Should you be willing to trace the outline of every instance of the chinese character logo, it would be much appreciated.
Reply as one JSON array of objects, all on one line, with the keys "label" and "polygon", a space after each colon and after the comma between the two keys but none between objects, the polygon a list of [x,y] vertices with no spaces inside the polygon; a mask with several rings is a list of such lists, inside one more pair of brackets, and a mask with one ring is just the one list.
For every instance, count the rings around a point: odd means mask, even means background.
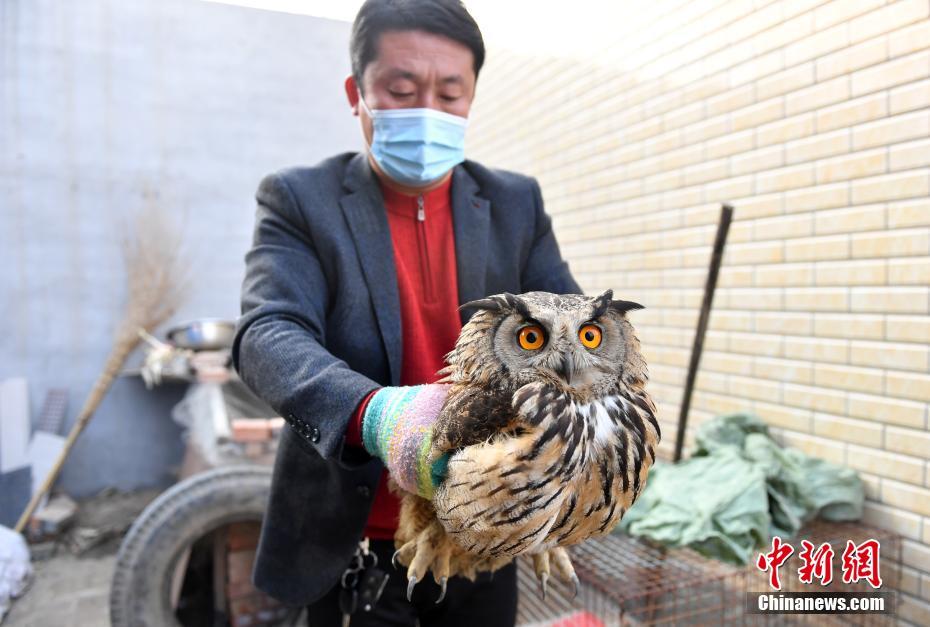
[{"label": "chinese character logo", "polygon": [[834,555],[834,551],[829,543],[823,543],[815,551],[812,543],[806,540],[801,541],[802,549],[798,556],[802,561],[802,565],[798,570],[800,583],[811,584],[814,578],[818,579],[822,585],[827,586],[833,581],[833,571],[832,562]]},{"label": "chinese character logo", "polygon": [[[864,579],[876,590],[883,584],[880,574],[880,542],[871,538],[858,544],[849,539],[841,556],[842,564],[842,581],[847,584],[852,584]],[[833,565],[834,551],[829,543],[824,543],[817,547],[807,540],[801,540],[802,548],[798,556],[802,563],[797,570],[799,581],[804,584],[812,584],[816,578],[825,587],[833,581]],[[771,551],[759,554],[756,563],[757,568],[763,572],[769,572],[770,586],[775,590],[782,590],[779,569],[794,552],[794,547],[789,543],[783,542],[779,536],[773,536]]]},{"label": "chinese character logo", "polygon": [[762,572],[770,571],[770,584],[773,589],[778,590],[782,589],[778,570],[790,556],[794,553],[794,549],[790,544],[782,542],[780,536],[774,536],[772,540],[772,550],[768,553],[763,553],[759,555],[756,565]]},{"label": "chinese character logo", "polygon": [[857,545],[849,539],[842,555],[843,583],[855,583],[864,578],[873,588],[879,588],[882,584],[879,567],[880,543],[872,538]]}]

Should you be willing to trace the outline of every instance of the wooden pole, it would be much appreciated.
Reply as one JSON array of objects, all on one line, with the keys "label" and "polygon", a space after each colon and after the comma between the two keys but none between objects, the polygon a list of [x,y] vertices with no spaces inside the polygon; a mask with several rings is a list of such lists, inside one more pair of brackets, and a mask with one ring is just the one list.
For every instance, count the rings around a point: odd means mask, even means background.
[{"label": "wooden pole", "polygon": [[698,322],[693,344],[680,410],[674,457],[675,462],[680,461],[683,449],[689,409],[696,375],[702,352],[704,339],[707,327],[725,244],[730,224],[732,219],[733,207],[728,204],[722,205],[715,239]]}]

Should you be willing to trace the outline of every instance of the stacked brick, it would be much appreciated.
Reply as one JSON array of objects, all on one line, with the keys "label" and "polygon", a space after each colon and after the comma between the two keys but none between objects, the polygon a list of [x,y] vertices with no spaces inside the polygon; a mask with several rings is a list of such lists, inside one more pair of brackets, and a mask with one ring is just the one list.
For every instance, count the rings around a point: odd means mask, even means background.
[{"label": "stacked brick", "polygon": [[227,545],[226,596],[229,614],[229,624],[233,627],[243,627],[276,624],[287,615],[287,609],[272,598],[257,590],[251,583],[251,574],[260,531],[260,523],[254,522],[231,523],[227,528]]},{"label": "stacked brick", "polygon": [[719,413],[751,410],[767,421],[780,442],[859,470],[867,485],[866,522],[901,533],[904,539],[900,571],[904,595],[898,617],[915,624],[930,624],[930,223],[930,0],[738,0],[695,2],[660,0],[654,3],[617,3],[608,19],[613,30],[594,55],[558,57],[576,41],[550,46],[551,57],[508,51],[491,40],[469,133],[469,155],[482,162],[538,176],[563,253],[588,293],[612,287],[617,295],[647,305],[633,316],[647,356],[664,429],[664,454],[674,441],[675,422],[720,203],[727,200],[736,207],[692,406],[693,426]]},{"label": "stacked brick", "polygon": [[242,454],[248,461],[268,465],[273,464],[279,434],[284,424],[284,419],[279,417],[270,419],[256,418],[238,418],[231,421],[233,441],[239,446]]},{"label": "stacked brick", "polygon": [[[239,522],[226,526],[226,602],[232,627],[243,627],[276,624],[287,615],[287,609],[270,597],[256,589],[250,581],[261,528],[260,522]],[[279,434],[284,422],[282,418],[263,419],[259,418],[242,418],[232,420],[232,439],[241,447],[242,453],[250,462],[265,464],[273,463]]]}]

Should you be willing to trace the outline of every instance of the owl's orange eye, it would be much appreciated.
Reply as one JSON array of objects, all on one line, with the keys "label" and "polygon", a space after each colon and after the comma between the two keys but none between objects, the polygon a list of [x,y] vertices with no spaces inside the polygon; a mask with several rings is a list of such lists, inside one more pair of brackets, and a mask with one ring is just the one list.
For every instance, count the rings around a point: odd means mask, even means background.
[{"label": "owl's orange eye", "polygon": [[526,350],[537,350],[543,346],[544,342],[544,333],[542,328],[538,325],[529,325],[520,329],[518,333],[518,340],[521,347]]},{"label": "owl's orange eye", "polygon": [[600,345],[602,338],[602,333],[599,327],[593,324],[586,324],[579,329],[579,338],[584,346],[591,349],[596,348]]}]

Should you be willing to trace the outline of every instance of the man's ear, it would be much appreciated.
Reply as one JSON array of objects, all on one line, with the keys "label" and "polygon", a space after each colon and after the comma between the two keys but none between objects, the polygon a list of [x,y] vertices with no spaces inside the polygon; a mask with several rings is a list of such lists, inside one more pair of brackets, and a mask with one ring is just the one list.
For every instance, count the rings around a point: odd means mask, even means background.
[{"label": "man's ear", "polygon": [[359,91],[354,75],[350,74],[345,78],[344,86],[347,98],[354,115],[358,116]]}]

